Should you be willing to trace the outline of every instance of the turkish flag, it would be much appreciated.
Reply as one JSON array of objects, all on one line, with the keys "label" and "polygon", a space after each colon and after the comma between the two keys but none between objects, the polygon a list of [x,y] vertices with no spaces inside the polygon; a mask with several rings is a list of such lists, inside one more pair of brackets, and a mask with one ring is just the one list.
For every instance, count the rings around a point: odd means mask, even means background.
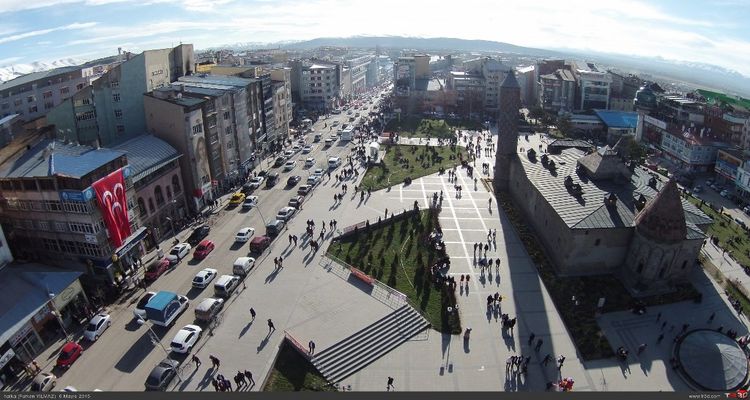
[{"label": "turkish flag", "polygon": [[126,191],[122,169],[118,170],[99,180],[92,184],[93,189],[94,189],[105,224],[109,233],[112,244],[116,247],[121,246],[124,241],[131,233],[127,207]]}]

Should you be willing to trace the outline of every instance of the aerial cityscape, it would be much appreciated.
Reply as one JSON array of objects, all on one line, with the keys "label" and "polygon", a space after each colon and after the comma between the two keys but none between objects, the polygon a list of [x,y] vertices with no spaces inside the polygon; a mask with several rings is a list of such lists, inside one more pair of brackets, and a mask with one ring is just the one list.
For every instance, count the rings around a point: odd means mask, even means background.
[{"label": "aerial cityscape", "polygon": [[740,1],[706,0],[705,4],[625,1],[596,4],[580,1],[506,5],[471,0],[452,13],[448,4],[315,0],[308,2],[65,0],[0,2],[0,81],[0,385],[4,392],[297,392],[709,392],[746,399],[750,379],[748,319],[750,298],[750,33],[745,26],[750,6]]}]

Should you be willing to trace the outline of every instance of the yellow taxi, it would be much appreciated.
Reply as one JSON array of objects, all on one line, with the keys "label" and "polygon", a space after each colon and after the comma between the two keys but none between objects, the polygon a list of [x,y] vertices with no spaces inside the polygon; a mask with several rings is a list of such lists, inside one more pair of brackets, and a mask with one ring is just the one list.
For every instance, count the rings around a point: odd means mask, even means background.
[{"label": "yellow taxi", "polygon": [[229,202],[229,204],[233,206],[237,206],[243,203],[246,197],[244,193],[240,192],[235,192],[232,196]]}]

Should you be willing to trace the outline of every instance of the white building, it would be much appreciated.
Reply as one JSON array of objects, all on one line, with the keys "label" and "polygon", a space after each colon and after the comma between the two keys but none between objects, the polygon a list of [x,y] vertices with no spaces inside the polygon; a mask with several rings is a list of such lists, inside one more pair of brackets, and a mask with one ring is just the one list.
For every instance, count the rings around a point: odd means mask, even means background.
[{"label": "white building", "polygon": [[594,63],[576,63],[574,66],[574,71],[578,85],[576,109],[580,110],[609,109],[610,86],[612,83],[612,78],[607,71],[599,68]]},{"label": "white building", "polygon": [[538,103],[537,69],[535,65],[523,67],[516,67],[516,77],[520,87],[521,101],[523,106],[530,106]]}]

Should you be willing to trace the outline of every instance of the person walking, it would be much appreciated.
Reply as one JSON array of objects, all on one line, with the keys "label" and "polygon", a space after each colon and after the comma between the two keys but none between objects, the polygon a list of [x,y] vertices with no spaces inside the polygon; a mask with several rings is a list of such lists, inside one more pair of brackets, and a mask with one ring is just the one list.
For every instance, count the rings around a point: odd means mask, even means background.
[{"label": "person walking", "polygon": [[219,383],[218,382],[216,378],[212,378],[211,382],[213,387],[214,387],[215,391],[220,391]]},{"label": "person walking", "polygon": [[218,369],[220,366],[220,360],[216,357],[214,355],[210,355],[209,358],[211,360],[212,364],[212,368]]},{"label": "person walking", "polygon": [[256,313],[254,309],[251,307],[249,310],[252,320],[253,321],[254,321],[256,317]]},{"label": "person walking", "polygon": [[559,371],[562,367],[566,358],[565,357],[564,355],[560,355],[558,359],[558,369]]},{"label": "person walking", "polygon": [[647,346],[647,344],[645,343],[643,343],[639,345],[638,349],[637,354],[641,354],[642,352],[646,350]]},{"label": "person walking", "polygon": [[533,332],[531,332],[531,333],[528,340],[528,345],[531,345],[533,342],[535,337],[535,333]]},{"label": "person walking", "polygon": [[196,356],[198,355],[193,354],[191,358],[191,361],[196,364],[196,368],[200,367],[201,363],[202,364],[201,360]]},{"label": "person walking", "polygon": [[392,388],[395,389],[394,382],[394,378],[389,376],[387,379],[387,391],[390,391]]},{"label": "person walking", "polygon": [[312,355],[314,354],[315,349],[315,345],[314,341],[310,340],[308,344],[309,350],[309,354]]},{"label": "person walking", "polygon": [[657,343],[658,344],[663,340],[664,336],[664,334],[662,333],[658,336],[656,344]]},{"label": "person walking", "polygon": [[276,330],[276,329],[272,321],[273,320],[269,318],[267,322],[269,329],[269,336],[271,332]]},{"label": "person walking", "polygon": [[550,360],[551,362],[552,358],[550,354],[546,354],[542,362],[542,365],[547,366],[549,362]]},{"label": "person walking", "polygon": [[255,386],[255,381],[254,381],[252,372],[248,370],[246,370],[245,369],[244,374],[248,382],[250,387]]},{"label": "person walking", "polygon": [[712,323],[715,317],[715,312],[713,312],[709,317],[708,322],[711,323]]},{"label": "person walking", "polygon": [[537,352],[539,351],[543,343],[543,339],[539,338],[535,346],[534,350]]}]

